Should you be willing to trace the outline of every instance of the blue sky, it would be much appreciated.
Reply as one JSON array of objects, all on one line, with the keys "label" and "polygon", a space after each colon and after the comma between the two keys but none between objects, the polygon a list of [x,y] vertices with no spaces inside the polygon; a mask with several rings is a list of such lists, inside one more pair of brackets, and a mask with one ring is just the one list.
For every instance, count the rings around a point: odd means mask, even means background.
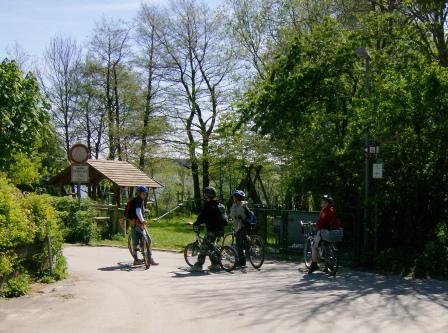
[{"label": "blue sky", "polygon": [[[68,36],[77,39],[80,43],[85,43],[93,28],[96,21],[100,20],[103,15],[107,17],[118,18],[128,21],[134,18],[141,2],[163,4],[169,0],[0,0],[0,60],[6,56],[6,48],[12,46],[16,42],[22,46],[30,55],[40,57],[51,37],[58,35]],[[205,2],[212,6],[218,4],[221,0],[206,0]]]}]

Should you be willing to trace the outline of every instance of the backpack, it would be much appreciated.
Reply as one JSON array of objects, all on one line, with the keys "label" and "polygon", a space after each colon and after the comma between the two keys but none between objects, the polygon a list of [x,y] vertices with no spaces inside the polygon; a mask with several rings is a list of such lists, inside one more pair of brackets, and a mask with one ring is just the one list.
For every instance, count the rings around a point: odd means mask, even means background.
[{"label": "backpack", "polygon": [[124,217],[128,219],[131,218],[131,213],[133,209],[133,202],[134,200],[132,199],[128,201],[125,207],[124,213]]},{"label": "backpack", "polygon": [[244,226],[247,228],[251,229],[255,228],[257,222],[256,220],[256,216],[254,212],[250,210],[247,206],[244,206],[245,215]]},{"label": "backpack", "polygon": [[226,208],[222,203],[218,203],[218,210],[219,210],[221,215],[221,219],[223,226],[227,226],[228,224],[228,217],[226,212]]}]

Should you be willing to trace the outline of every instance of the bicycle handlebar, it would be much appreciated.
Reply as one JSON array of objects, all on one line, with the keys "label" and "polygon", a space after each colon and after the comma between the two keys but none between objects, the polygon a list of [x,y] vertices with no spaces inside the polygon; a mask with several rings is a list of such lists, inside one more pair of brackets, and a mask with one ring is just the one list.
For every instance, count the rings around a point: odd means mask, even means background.
[{"label": "bicycle handlebar", "polygon": [[316,224],[316,222],[310,222],[312,221],[306,222],[300,221],[301,226],[315,226]]}]

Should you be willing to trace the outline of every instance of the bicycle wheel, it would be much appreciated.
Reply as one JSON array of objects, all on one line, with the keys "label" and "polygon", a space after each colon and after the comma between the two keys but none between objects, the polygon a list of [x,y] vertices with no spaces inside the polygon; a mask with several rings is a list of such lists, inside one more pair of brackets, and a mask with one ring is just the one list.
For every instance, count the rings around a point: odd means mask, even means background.
[{"label": "bicycle wheel", "polygon": [[263,264],[265,259],[265,248],[263,240],[258,236],[250,236],[248,240],[249,244],[248,245],[247,257],[248,256],[250,262],[255,269],[259,269]]},{"label": "bicycle wheel", "polygon": [[130,231],[128,238],[128,249],[132,257],[134,258],[136,253],[134,250],[133,242],[132,239],[132,235]]},{"label": "bicycle wheel", "polygon": [[150,245],[145,235],[141,240],[141,249],[144,262],[146,270],[147,269],[151,268],[150,267],[151,254]]},{"label": "bicycle wheel", "polygon": [[326,244],[325,245],[325,263],[328,270],[331,275],[336,275],[338,269],[339,263],[337,250],[334,244],[328,243]]},{"label": "bicycle wheel", "polygon": [[310,238],[305,241],[304,248],[304,261],[306,268],[310,268],[312,261],[312,246]]},{"label": "bicycle wheel", "polygon": [[235,240],[234,235],[233,233],[229,233],[224,235],[222,243],[222,246],[230,246],[234,247],[235,245]]},{"label": "bicycle wheel", "polygon": [[187,245],[184,250],[184,258],[187,264],[191,267],[196,263],[200,248],[197,242],[195,242]]},{"label": "bicycle wheel", "polygon": [[237,257],[237,253],[233,247],[228,246],[224,246],[220,248],[220,259],[219,263],[222,269],[223,269],[228,272],[230,272],[235,269],[236,265]]}]

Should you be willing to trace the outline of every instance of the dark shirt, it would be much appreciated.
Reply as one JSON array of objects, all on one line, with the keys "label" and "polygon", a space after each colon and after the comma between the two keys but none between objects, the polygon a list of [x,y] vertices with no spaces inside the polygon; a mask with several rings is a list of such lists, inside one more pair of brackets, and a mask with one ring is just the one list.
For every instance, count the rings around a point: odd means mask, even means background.
[{"label": "dark shirt", "polygon": [[219,208],[219,202],[214,200],[212,201],[206,201],[202,210],[194,224],[196,226],[203,224],[205,224],[207,228],[207,231],[212,232],[224,232],[225,223],[223,220],[221,212]]},{"label": "dark shirt", "polygon": [[144,200],[143,201],[140,197],[136,197],[132,199],[132,206],[129,213],[129,219],[136,219],[140,221],[141,222],[137,214],[137,209],[139,209],[140,207],[142,214],[143,218],[145,217],[145,213]]}]

